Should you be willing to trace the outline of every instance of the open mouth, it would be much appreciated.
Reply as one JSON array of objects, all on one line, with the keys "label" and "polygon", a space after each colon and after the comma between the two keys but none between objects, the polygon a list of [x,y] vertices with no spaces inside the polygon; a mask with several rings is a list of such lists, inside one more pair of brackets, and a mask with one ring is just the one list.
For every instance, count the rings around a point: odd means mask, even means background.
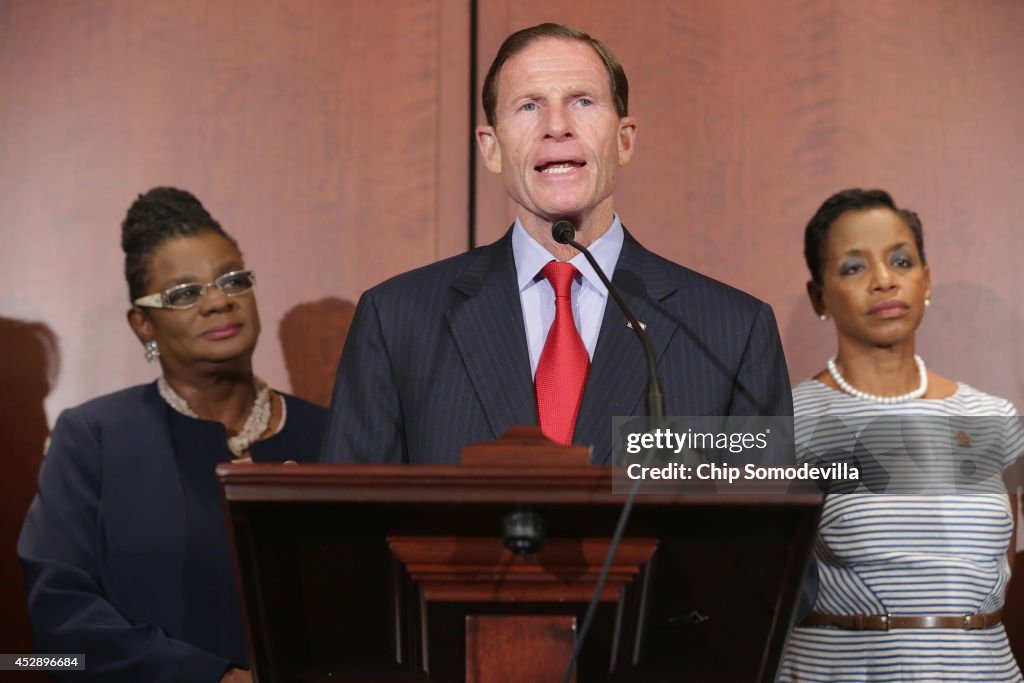
[{"label": "open mouth", "polygon": [[575,160],[553,160],[535,166],[535,171],[546,174],[561,174],[568,173],[574,170],[585,166],[587,162]]}]

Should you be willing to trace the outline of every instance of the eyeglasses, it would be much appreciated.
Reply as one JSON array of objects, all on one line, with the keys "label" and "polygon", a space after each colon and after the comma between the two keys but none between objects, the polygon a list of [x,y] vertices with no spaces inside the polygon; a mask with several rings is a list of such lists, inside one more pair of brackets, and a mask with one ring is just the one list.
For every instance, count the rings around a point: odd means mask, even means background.
[{"label": "eyeglasses", "polygon": [[220,276],[212,282],[206,284],[192,283],[177,285],[164,291],[140,297],[133,302],[136,306],[153,308],[185,310],[196,306],[210,287],[214,286],[226,295],[231,297],[240,295],[250,291],[255,286],[255,276],[251,270],[229,272]]}]

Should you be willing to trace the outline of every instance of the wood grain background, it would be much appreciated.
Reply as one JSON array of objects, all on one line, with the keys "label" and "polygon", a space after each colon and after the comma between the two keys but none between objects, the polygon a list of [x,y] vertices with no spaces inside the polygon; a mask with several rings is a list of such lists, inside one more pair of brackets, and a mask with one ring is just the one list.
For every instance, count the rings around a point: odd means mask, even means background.
[{"label": "wood grain background", "polygon": [[[359,293],[388,277],[501,235],[513,216],[501,186],[472,156],[479,84],[499,42],[511,31],[546,19],[577,25],[610,44],[631,79],[631,112],[640,120],[637,155],[623,174],[616,205],[625,223],[645,245],[679,262],[752,292],[774,305],[794,381],[818,371],[835,346],[831,326],[818,323],[803,295],[802,227],[824,197],[847,186],[884,187],[923,217],[935,297],[918,339],[930,367],[1024,406],[1024,319],[1019,262],[1024,256],[1024,90],[1024,4],[1013,0],[585,0],[146,0],[0,0],[0,330],[6,476],[0,531],[1,604],[23,604],[13,546],[32,489],[46,431],[62,408],[155,376],[123,319],[127,306],[118,223],[136,195],[155,185],[173,184],[193,191],[239,242],[260,279],[258,294],[264,331],[256,357],[257,371],[275,386],[323,402],[329,394],[337,354]],[[0,643],[13,652],[28,647],[22,614],[0,620]],[[1024,654],[1024,624],[1010,616],[1019,655]],[[1011,592],[1024,614],[1024,591],[1017,580]]]}]

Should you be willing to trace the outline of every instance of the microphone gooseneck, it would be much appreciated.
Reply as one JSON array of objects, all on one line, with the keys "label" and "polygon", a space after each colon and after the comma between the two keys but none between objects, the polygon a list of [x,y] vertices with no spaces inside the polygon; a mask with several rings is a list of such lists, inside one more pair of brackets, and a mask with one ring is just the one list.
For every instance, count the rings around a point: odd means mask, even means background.
[{"label": "microphone gooseneck", "polygon": [[[557,243],[570,245],[582,253],[604,284],[642,343],[648,367],[648,380],[646,396],[647,415],[654,420],[655,426],[660,425],[664,417],[664,398],[656,370],[656,360],[651,343],[643,327],[629,308],[618,289],[610,281],[588,249],[574,240],[576,229],[572,222],[563,219],[555,222],[552,228],[552,237]],[[637,479],[628,495],[615,528],[593,596],[582,623],[562,680],[566,683],[570,680],[581,650],[596,614],[597,608],[618,547],[624,534],[641,482]]]},{"label": "microphone gooseneck", "polygon": [[642,343],[648,367],[648,380],[646,398],[646,405],[648,416],[659,420],[664,417],[664,398],[657,375],[655,354],[649,339],[643,327],[629,308],[618,289],[608,278],[588,249],[574,240],[576,231],[572,222],[564,219],[556,222],[552,227],[552,237],[556,242],[572,246],[583,254],[604,284]]}]

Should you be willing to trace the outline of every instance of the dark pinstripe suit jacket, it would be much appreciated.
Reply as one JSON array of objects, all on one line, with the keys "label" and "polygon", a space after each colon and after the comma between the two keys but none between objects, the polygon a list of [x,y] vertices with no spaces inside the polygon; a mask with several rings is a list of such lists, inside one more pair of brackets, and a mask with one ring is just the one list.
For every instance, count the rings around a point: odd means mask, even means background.
[{"label": "dark pinstripe suit jacket", "polygon": [[[331,462],[456,463],[464,445],[498,438],[510,425],[538,423],[530,364],[509,232],[498,242],[404,274],[376,286],[362,295],[340,360],[322,459]],[[766,304],[742,292],[659,257],[641,246],[627,231],[613,279],[639,320],[645,322],[655,351],[669,415],[792,415],[792,402],[786,365],[773,313]],[[574,433],[574,443],[593,445],[593,462],[607,464],[611,456],[611,417],[643,414],[647,370],[641,346],[613,301],[608,301]]]}]

